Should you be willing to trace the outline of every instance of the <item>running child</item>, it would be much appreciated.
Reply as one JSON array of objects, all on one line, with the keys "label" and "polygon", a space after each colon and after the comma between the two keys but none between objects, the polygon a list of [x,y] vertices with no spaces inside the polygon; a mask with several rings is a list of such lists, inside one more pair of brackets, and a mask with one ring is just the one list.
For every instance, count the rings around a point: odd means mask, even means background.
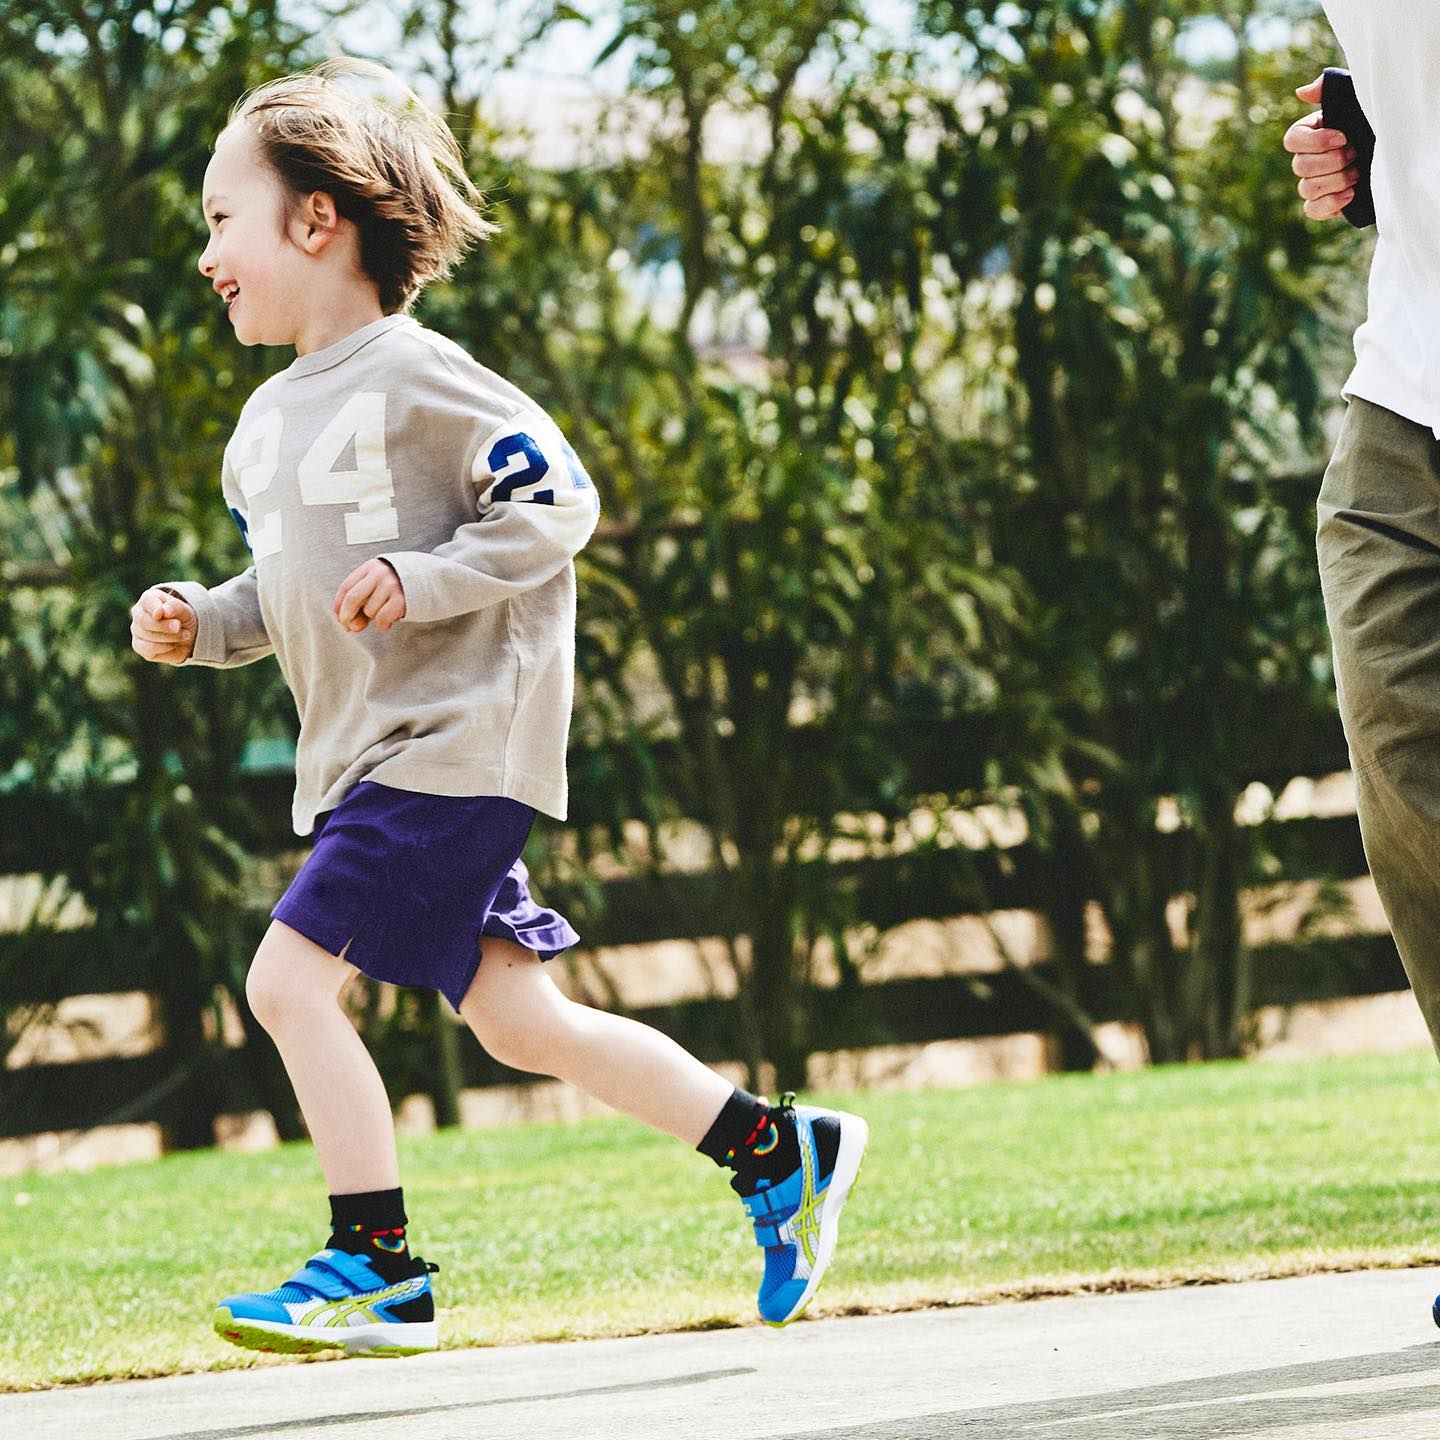
[{"label": "running child", "polygon": [[[492,230],[453,135],[387,69],[338,59],[255,88],[237,101],[205,174],[202,202],[210,234],[198,267],[219,295],[240,344],[294,346],[295,361],[252,393],[224,453],[220,486],[254,563],[213,590],[187,580],[151,586],[132,608],[132,647],[149,661],[231,668],[275,654],[300,716],[292,824],[314,847],[279,903],[247,976],[246,998],[285,1062],[330,1192],[330,1238],[279,1288],[224,1298],[214,1328],[234,1344],[265,1350],[408,1354],[437,1348],[432,1264],[410,1254],[390,1106],[376,1066],[338,1000],[354,975],[440,990],[490,1053],[507,1066],[559,1077],[612,1107],[676,1137],[730,1171],[765,1258],[757,1308],[769,1324],[785,1325],[809,1304],[835,1250],[839,1217],[860,1167],[868,1130],[859,1116],[757,1097],[735,1087],[655,1029],[567,1000],[542,965],[581,939],[563,917],[534,901],[521,855],[537,812],[567,818],[566,741],[573,700],[576,555],[593,533],[601,505],[587,472],[557,426],[529,396],[407,313],[421,291]],[[382,81],[405,94],[402,107],[344,85],[347,76]]]}]

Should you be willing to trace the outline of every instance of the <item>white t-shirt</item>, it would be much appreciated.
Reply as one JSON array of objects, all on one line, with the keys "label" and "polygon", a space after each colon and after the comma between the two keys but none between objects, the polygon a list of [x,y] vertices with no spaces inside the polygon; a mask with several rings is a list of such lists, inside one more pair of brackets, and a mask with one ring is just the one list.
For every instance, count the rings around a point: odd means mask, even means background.
[{"label": "white t-shirt", "polygon": [[1378,236],[1369,279],[1367,318],[1354,334],[1356,364],[1341,392],[1345,397],[1358,396],[1431,428],[1440,440],[1440,169],[1435,142],[1440,126],[1440,98],[1436,91],[1436,73],[1440,60],[1440,6],[1408,0],[1324,0],[1325,11],[1352,73],[1359,103],[1376,134],[1372,184]]}]

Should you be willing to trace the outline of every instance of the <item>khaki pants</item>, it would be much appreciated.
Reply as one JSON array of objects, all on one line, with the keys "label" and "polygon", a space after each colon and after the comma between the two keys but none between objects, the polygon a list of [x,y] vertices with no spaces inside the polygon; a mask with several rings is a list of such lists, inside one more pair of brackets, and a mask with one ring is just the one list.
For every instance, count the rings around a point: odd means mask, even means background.
[{"label": "khaki pants", "polygon": [[1339,708],[1356,777],[1360,826],[1367,858],[1410,982],[1440,1055],[1440,444],[1430,429],[1358,397],[1351,399],[1319,495],[1317,548],[1326,611],[1333,642]]}]

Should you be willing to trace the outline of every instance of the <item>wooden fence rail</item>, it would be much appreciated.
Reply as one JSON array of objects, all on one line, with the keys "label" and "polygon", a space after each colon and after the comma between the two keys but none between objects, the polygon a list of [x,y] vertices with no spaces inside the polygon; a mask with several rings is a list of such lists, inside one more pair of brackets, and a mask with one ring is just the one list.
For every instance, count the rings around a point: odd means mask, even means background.
[{"label": "wooden fence rail", "polygon": [[[855,920],[885,930],[914,919],[941,919],[998,910],[1034,908],[1041,893],[1041,855],[1028,843],[1004,849],[968,850],[957,845],[869,859],[829,862],[824,868],[826,886],[855,894]],[[713,873],[669,873],[660,878],[615,878],[598,886],[603,897],[603,918],[586,926],[581,941],[587,948],[698,939],[727,933],[730,928],[723,878]],[[106,927],[102,943],[92,929],[84,927],[44,935],[44,963],[14,971],[4,983],[8,999],[24,1003],[52,1001],[71,995],[152,989],[166,962],[148,930]],[[1367,868],[1354,816],[1291,820],[1275,827],[1273,841],[1288,881],[1364,874]],[[1171,893],[1180,891],[1183,836],[1177,833],[1162,840],[1162,854],[1169,855]]]},{"label": "wooden fence rail", "polygon": [[[818,1031],[834,1049],[1004,1035],[1050,1029],[1055,1021],[1044,999],[1014,970],[992,973],[895,980],[850,990],[820,989],[813,997]],[[190,1086],[196,1078],[162,1051],[141,1057],[31,1066],[10,1073],[0,1130],[13,1136],[135,1120],[174,1123],[191,1100]],[[1264,946],[1253,952],[1256,1004],[1277,1004],[1365,995],[1405,989],[1406,978],[1390,937],[1365,935],[1293,945]],[[635,1017],[670,1034],[683,1035],[688,1049],[708,1063],[733,1059],[741,1051],[738,1008],[730,999],[698,999],[633,1011]],[[1112,965],[1089,966],[1078,998],[1097,1022],[1134,1020],[1123,981]],[[242,1046],[222,1052],[213,1076],[237,1112],[265,1107]],[[534,1081],[539,1077],[505,1069],[473,1043],[462,1047],[464,1085],[473,1087]],[[1048,978],[1051,966],[1042,963],[1034,971]]]}]

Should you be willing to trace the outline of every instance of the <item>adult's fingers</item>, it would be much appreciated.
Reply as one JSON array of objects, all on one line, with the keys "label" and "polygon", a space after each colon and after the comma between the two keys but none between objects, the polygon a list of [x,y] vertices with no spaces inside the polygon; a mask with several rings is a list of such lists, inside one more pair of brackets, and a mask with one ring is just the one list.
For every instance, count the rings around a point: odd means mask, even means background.
[{"label": "adult's fingers", "polygon": [[1319,199],[1305,202],[1303,209],[1304,215],[1313,220],[1329,220],[1342,213],[1354,197],[1354,189],[1342,191],[1332,196],[1326,196]]},{"label": "adult's fingers", "polygon": [[1313,178],[1342,173],[1353,165],[1357,157],[1354,147],[1347,146],[1342,148],[1316,154],[1298,154],[1293,158],[1291,166],[1293,173],[1302,178]]},{"label": "adult's fingers", "polygon": [[1305,200],[1315,200],[1330,195],[1353,189],[1359,178],[1358,169],[1352,168],[1333,174],[1302,180],[1297,187],[1300,194]]},{"label": "adult's fingers", "polygon": [[1315,111],[1296,120],[1287,128],[1282,139],[1282,146],[1288,152],[1297,154],[1318,153],[1345,147],[1348,142],[1344,131],[1333,128],[1323,128],[1321,111]]}]

